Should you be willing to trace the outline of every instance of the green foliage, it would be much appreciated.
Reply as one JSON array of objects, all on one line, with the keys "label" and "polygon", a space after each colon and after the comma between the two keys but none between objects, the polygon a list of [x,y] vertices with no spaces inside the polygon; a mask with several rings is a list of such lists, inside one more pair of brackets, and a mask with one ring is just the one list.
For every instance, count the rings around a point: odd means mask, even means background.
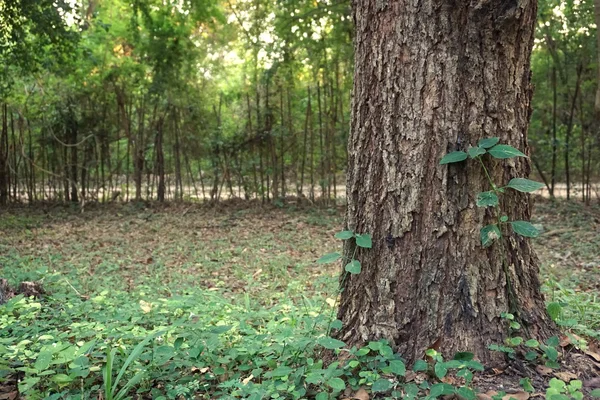
[{"label": "green foliage", "polygon": [[479,140],[479,147],[471,147],[467,153],[460,151],[452,152],[446,155],[441,159],[440,164],[458,163],[465,160],[469,157],[479,163],[485,174],[492,190],[483,192],[477,194],[476,205],[483,208],[492,207],[496,208],[497,219],[497,223],[487,225],[481,228],[480,233],[480,240],[483,247],[488,247],[502,237],[501,226],[506,224],[510,225],[515,233],[525,237],[537,237],[539,232],[529,221],[510,221],[502,212],[500,208],[499,195],[504,194],[506,188],[510,188],[522,192],[530,193],[539,189],[545,185],[525,178],[512,178],[505,187],[499,187],[493,182],[488,170],[482,160],[482,156],[488,153],[491,157],[499,159],[507,159],[517,157],[525,157],[527,156],[510,145],[498,144],[499,138],[496,137]]}]

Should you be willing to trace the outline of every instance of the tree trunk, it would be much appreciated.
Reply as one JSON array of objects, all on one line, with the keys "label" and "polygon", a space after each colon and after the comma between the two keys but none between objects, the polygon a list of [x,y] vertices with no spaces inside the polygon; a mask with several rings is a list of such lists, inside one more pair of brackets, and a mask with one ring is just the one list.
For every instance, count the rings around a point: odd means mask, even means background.
[{"label": "tree trunk", "polygon": [[[538,260],[527,239],[505,232],[504,239],[485,249],[480,244],[479,229],[491,221],[490,212],[475,206],[477,192],[490,190],[480,166],[468,162],[446,166],[438,163],[447,152],[476,144],[480,138],[500,137],[502,142],[527,151],[526,135],[531,111],[530,57],[537,4],[532,0],[469,3],[442,0],[416,5],[398,1],[356,0],[353,5],[356,26],[355,53],[355,76],[347,180],[347,227],[354,232],[372,234],[373,249],[356,249],[353,241],[346,241],[345,255],[354,255],[362,264],[362,273],[346,278],[338,316],[344,326],[338,335],[348,346],[382,338],[392,341],[396,350],[410,362],[422,357],[427,348],[438,348],[449,358],[458,350],[474,352],[482,362],[498,363],[503,357],[486,349],[490,343],[501,343],[508,329],[499,316],[503,312],[513,312],[524,328],[523,336],[545,338],[555,333],[555,328],[546,313],[538,276]],[[486,160],[495,183],[504,185],[511,177],[526,177],[530,170],[528,160],[521,158],[503,162]],[[512,220],[529,220],[530,214],[529,196],[512,191],[501,198],[501,206]]]}]

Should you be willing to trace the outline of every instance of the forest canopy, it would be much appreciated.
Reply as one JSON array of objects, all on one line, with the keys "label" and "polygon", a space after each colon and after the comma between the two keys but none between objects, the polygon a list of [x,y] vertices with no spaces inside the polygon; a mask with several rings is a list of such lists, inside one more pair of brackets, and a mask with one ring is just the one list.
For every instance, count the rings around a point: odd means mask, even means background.
[{"label": "forest canopy", "polygon": [[[211,0],[61,1],[7,0],[0,5],[2,78],[0,161],[0,202],[29,202],[43,200],[86,201],[118,199],[215,199],[236,197],[275,200],[294,195],[332,199],[342,193],[349,127],[353,61],[353,30],[349,2],[329,0]],[[587,202],[595,195],[599,164],[596,95],[598,84],[597,32],[593,1],[543,1],[539,3],[535,45],[532,58],[532,79],[535,91],[529,136],[535,173],[546,185],[545,191],[552,196],[576,196]]]}]

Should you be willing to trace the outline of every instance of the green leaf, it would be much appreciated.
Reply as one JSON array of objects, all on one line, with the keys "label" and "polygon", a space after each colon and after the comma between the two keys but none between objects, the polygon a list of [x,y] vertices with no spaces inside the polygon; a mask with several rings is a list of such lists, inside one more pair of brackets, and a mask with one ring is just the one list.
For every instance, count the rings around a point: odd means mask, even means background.
[{"label": "green leaf", "polygon": [[506,187],[514,189],[521,192],[530,193],[540,189],[546,186],[542,183],[527,179],[523,178],[512,178]]},{"label": "green leaf", "polygon": [[390,369],[393,374],[400,376],[405,376],[406,372],[406,367],[404,363],[400,360],[394,360],[390,361]]},{"label": "green leaf", "polygon": [[483,227],[480,231],[480,235],[481,243],[483,247],[487,247],[491,245],[494,240],[501,238],[501,232],[496,224],[492,224]]},{"label": "green leaf", "polygon": [[533,360],[537,359],[538,355],[538,353],[534,351],[530,351],[525,354],[525,359],[529,361],[533,361]]},{"label": "green leaf", "polygon": [[372,387],[372,391],[375,392],[385,392],[392,388],[392,384],[389,380],[385,379],[379,379],[373,383]]},{"label": "green leaf", "polygon": [[556,362],[558,358],[558,351],[553,347],[545,347],[544,350],[544,352],[547,358],[551,361],[552,361]]},{"label": "green leaf", "polygon": [[345,270],[351,274],[359,274],[361,271],[361,265],[359,261],[354,259],[352,261],[345,266]]},{"label": "green leaf", "polygon": [[287,366],[281,366],[279,367],[278,367],[272,371],[271,370],[270,376],[275,377],[279,377],[288,376],[292,373],[293,369]]},{"label": "green leaf", "polygon": [[435,375],[440,379],[444,378],[448,372],[446,367],[443,362],[439,362],[435,364],[434,369]]},{"label": "green leaf", "polygon": [[320,392],[320,393],[316,395],[315,400],[328,400],[329,398],[328,393],[324,392]]},{"label": "green leaf", "polygon": [[482,139],[478,142],[478,146],[486,149],[490,148],[496,145],[499,141],[499,137],[491,137],[493,138],[488,138]]},{"label": "green leaf", "polygon": [[460,162],[466,160],[468,157],[467,153],[463,151],[456,151],[448,154],[443,157],[440,162],[441,165],[446,164]]},{"label": "green leaf", "polygon": [[511,221],[510,223],[514,232],[520,235],[525,237],[529,237],[533,238],[538,236],[539,232],[530,222],[526,221]]},{"label": "green leaf", "polygon": [[511,346],[518,346],[523,343],[523,338],[521,337],[511,337],[513,338],[509,338],[508,341]]},{"label": "green leaf", "polygon": [[335,253],[330,253],[326,254],[317,260],[318,265],[319,264],[325,264],[334,262],[340,259],[341,258],[341,254],[337,252],[333,252]]},{"label": "green leaf", "polygon": [[370,234],[356,234],[355,237],[357,246],[364,248],[372,248],[372,239]]},{"label": "green leaf", "polygon": [[31,389],[32,388],[39,382],[41,378],[37,377],[29,377],[24,379],[18,383],[18,388],[20,393],[24,393]]},{"label": "green leaf", "polygon": [[343,348],[346,344],[342,341],[341,341],[327,336],[325,337],[321,337],[318,341],[319,344],[323,347],[330,350],[334,350],[336,349]]},{"label": "green leaf", "polygon": [[527,377],[525,378],[520,379],[520,384],[523,389],[527,392],[531,392],[530,393],[534,392],[534,387],[532,386],[531,379]]},{"label": "green leaf", "polygon": [[500,217],[500,221],[504,223],[508,221],[508,216],[505,215]]},{"label": "green leaf", "polygon": [[346,386],[346,385],[342,379],[334,377],[328,380],[327,383],[332,389],[339,392],[345,390]]},{"label": "green leaf", "polygon": [[346,231],[342,231],[335,234],[335,238],[343,240],[346,240],[351,238],[354,237],[354,233],[352,231],[344,230]]},{"label": "green leaf", "polygon": [[154,354],[154,361],[157,365],[161,365],[166,363],[170,359],[174,356],[176,350],[172,347],[167,345],[163,345],[155,349]]},{"label": "green leaf", "polygon": [[473,159],[477,157],[486,153],[486,151],[484,148],[480,147],[472,147],[468,149],[468,154],[471,159]]},{"label": "green leaf", "polygon": [[48,369],[52,359],[52,352],[48,351],[43,351],[41,352],[40,352],[35,362],[34,367],[38,372],[41,372],[47,369]]},{"label": "green leaf", "polygon": [[117,387],[117,385],[127,370],[130,364],[136,360],[141,354],[148,343],[158,336],[164,334],[164,331],[158,331],[149,335],[133,349],[122,366],[114,381],[112,388],[112,397],[114,397]]},{"label": "green leaf", "polygon": [[331,329],[336,329],[338,330],[342,328],[343,326],[342,321],[338,319],[332,321],[330,325]]},{"label": "green leaf", "polygon": [[428,363],[423,360],[418,360],[414,363],[413,367],[413,371],[415,372],[426,371],[428,367]]},{"label": "green leaf", "polygon": [[595,398],[600,398],[600,389],[595,389],[590,392],[590,395]]},{"label": "green leaf", "polygon": [[457,390],[456,394],[458,394],[462,399],[469,400],[475,400],[477,397],[475,393],[472,389],[465,387],[461,387]]},{"label": "green leaf", "polygon": [[526,155],[517,149],[509,145],[504,145],[500,144],[495,146],[488,150],[489,154],[496,158],[501,159],[505,159],[515,157],[527,157]]},{"label": "green leaf", "polygon": [[470,352],[458,352],[454,355],[453,359],[455,360],[464,361],[469,361],[473,360],[474,357],[474,353]]},{"label": "green leaf", "polygon": [[537,340],[533,339],[530,339],[525,342],[525,346],[529,347],[530,348],[535,348],[539,347],[539,342]]},{"label": "green leaf", "polygon": [[444,383],[439,383],[434,385],[433,385],[430,390],[430,396],[435,398],[444,395],[450,395],[455,393],[455,389],[452,385]]},{"label": "green leaf", "polygon": [[485,191],[487,192],[482,192],[478,194],[476,202],[476,206],[480,207],[496,206],[500,203],[498,197],[494,191]]},{"label": "green leaf", "polygon": [[562,309],[561,305],[557,302],[552,302],[547,305],[547,311],[549,315],[552,319],[555,322],[558,318]]},{"label": "green leaf", "polygon": [[51,380],[59,384],[64,384],[72,382],[75,379],[65,374],[58,374],[53,376],[52,376]]}]

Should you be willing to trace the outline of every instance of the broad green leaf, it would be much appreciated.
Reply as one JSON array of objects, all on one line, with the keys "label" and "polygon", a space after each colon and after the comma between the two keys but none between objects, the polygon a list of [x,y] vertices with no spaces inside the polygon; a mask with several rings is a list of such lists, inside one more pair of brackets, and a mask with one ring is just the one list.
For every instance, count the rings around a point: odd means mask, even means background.
[{"label": "broad green leaf", "polygon": [[404,363],[400,360],[394,360],[390,361],[390,370],[396,375],[400,376],[404,376],[406,373],[406,367]]},{"label": "broad green leaf", "polygon": [[413,371],[415,372],[426,371],[428,367],[428,363],[423,360],[418,360],[414,363],[413,367]]},{"label": "broad green leaf", "polygon": [[492,224],[483,227],[480,231],[480,235],[481,243],[483,247],[487,247],[491,245],[494,240],[501,238],[501,232],[496,224]]},{"label": "broad green leaf", "polygon": [[445,377],[448,371],[446,367],[443,362],[439,362],[435,364],[434,369],[435,374],[439,380]]},{"label": "broad green leaf", "polygon": [[473,400],[477,399],[477,396],[473,390],[469,388],[465,387],[461,387],[457,390],[456,394],[460,396],[460,398],[464,399],[465,400]]},{"label": "broad green leaf", "polygon": [[555,322],[558,318],[562,309],[561,305],[557,302],[552,302],[547,305],[547,311],[549,315],[552,319]]},{"label": "broad green leaf", "polygon": [[325,264],[334,262],[340,259],[341,258],[341,254],[337,252],[333,252],[335,253],[330,253],[326,254],[317,260],[318,265],[319,264]]},{"label": "broad green leaf", "polygon": [[465,361],[469,361],[473,360],[474,356],[474,353],[470,352],[458,352],[454,355],[453,359],[456,360]]},{"label": "broad green leaf", "polygon": [[530,193],[540,189],[544,187],[544,184],[531,180],[523,178],[512,178],[506,187],[508,187],[516,190],[522,192]]},{"label": "broad green leaf", "polygon": [[372,239],[370,234],[356,234],[355,237],[357,246],[364,248],[372,248]]},{"label": "broad green leaf", "polygon": [[220,325],[215,327],[210,330],[210,333],[217,334],[221,334],[225,333],[229,331],[234,327],[230,325]]},{"label": "broad green leaf", "polygon": [[24,393],[31,389],[32,388],[39,382],[41,378],[37,377],[29,377],[24,379],[18,383],[18,388],[20,393]]},{"label": "broad green leaf", "polygon": [[530,351],[525,354],[525,359],[529,361],[533,361],[533,360],[537,359],[538,355],[538,353],[534,351]]},{"label": "broad green leaf", "polygon": [[58,374],[53,376],[52,376],[51,380],[59,384],[64,384],[72,382],[75,379],[65,374]]},{"label": "broad green leaf", "polygon": [[345,343],[342,341],[326,336],[327,337],[322,337],[318,340],[318,344],[327,349],[332,350],[342,348],[345,346]]},{"label": "broad green leaf", "polygon": [[434,398],[444,395],[451,395],[455,393],[455,389],[452,385],[444,383],[439,383],[434,385],[433,385],[430,390],[430,396]]},{"label": "broad green leaf", "polygon": [[486,151],[484,148],[480,147],[472,147],[468,149],[468,153],[469,157],[473,159],[477,157],[486,153]]},{"label": "broad green leaf", "polygon": [[385,379],[379,379],[373,383],[371,390],[374,392],[385,392],[392,388],[392,384],[389,380]]},{"label": "broad green leaf", "polygon": [[49,351],[44,351],[40,352],[35,362],[34,367],[38,372],[42,372],[48,368],[52,360],[52,353]]},{"label": "broad green leaf", "polygon": [[535,348],[539,347],[539,342],[537,340],[533,339],[530,339],[525,342],[525,346],[532,348]]},{"label": "broad green leaf", "polygon": [[514,232],[520,235],[525,237],[529,237],[533,238],[538,236],[539,232],[530,222],[526,221],[511,221],[510,223]]},{"label": "broad green leaf", "polygon": [[456,151],[448,154],[443,157],[440,162],[441,165],[446,164],[460,162],[466,160],[468,157],[467,153],[463,151]]},{"label": "broad green leaf", "polygon": [[595,398],[600,398],[600,389],[595,389],[590,392],[590,395]]},{"label": "broad green leaf", "polygon": [[332,378],[327,381],[327,383],[330,387],[336,391],[341,391],[345,390],[346,386],[344,382],[341,378]]},{"label": "broad green leaf", "polygon": [[161,365],[165,363],[174,356],[175,352],[175,348],[168,345],[163,345],[155,349],[154,354],[154,361],[157,365]]},{"label": "broad green leaf", "polygon": [[483,207],[496,206],[500,203],[498,197],[494,191],[485,191],[487,192],[482,192],[478,194],[476,202],[477,207]]},{"label": "broad green leaf", "polygon": [[[320,393],[316,395],[315,400],[328,400],[329,398],[329,397],[328,393],[324,392],[320,392]],[[262,396],[261,397],[262,399]]]},{"label": "broad green leaf", "polygon": [[280,366],[273,370],[270,375],[273,377],[278,377],[289,376],[292,372],[293,371],[292,368],[285,366]]},{"label": "broad green leaf", "polygon": [[527,157],[526,155],[517,149],[509,145],[504,145],[500,144],[495,146],[487,151],[494,157],[500,159],[505,159],[515,157]]},{"label": "broad green leaf", "polygon": [[478,146],[483,148],[486,149],[490,148],[494,146],[499,142],[499,138],[497,137],[491,137],[493,138],[488,138],[482,139],[478,142]]},{"label": "broad green leaf", "polygon": [[354,237],[354,233],[351,231],[345,230],[347,231],[342,231],[335,234],[335,238],[343,240],[346,240],[351,238]]},{"label": "broad green leaf", "polygon": [[483,372],[484,370],[484,366],[480,362],[473,360],[471,360],[466,362],[467,367],[475,371],[478,371]]},{"label": "broad green leaf", "polygon": [[338,329],[338,330],[342,328],[343,326],[342,321],[338,319],[335,320],[330,323],[330,328],[333,329]]},{"label": "broad green leaf", "polygon": [[345,270],[350,273],[353,274],[359,274],[361,271],[361,265],[359,261],[354,259],[352,261],[345,266]]}]

